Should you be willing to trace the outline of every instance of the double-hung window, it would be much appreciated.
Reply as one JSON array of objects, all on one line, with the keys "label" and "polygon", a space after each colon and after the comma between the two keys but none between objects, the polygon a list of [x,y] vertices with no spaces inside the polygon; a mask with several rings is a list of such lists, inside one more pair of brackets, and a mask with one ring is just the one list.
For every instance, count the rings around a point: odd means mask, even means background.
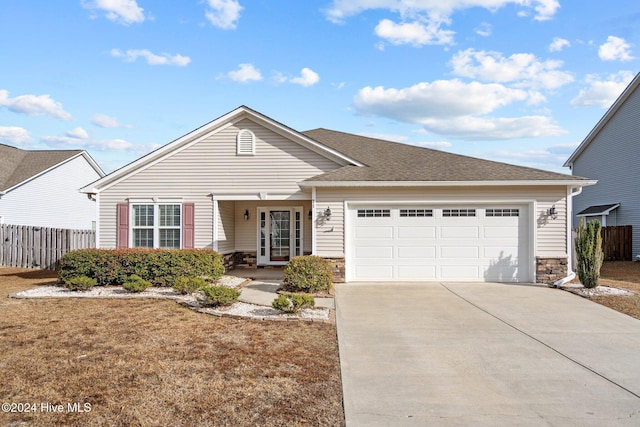
[{"label": "double-hung window", "polygon": [[144,248],[180,249],[181,245],[181,219],[182,215],[180,203],[134,203],[132,206],[132,220],[131,247]]}]

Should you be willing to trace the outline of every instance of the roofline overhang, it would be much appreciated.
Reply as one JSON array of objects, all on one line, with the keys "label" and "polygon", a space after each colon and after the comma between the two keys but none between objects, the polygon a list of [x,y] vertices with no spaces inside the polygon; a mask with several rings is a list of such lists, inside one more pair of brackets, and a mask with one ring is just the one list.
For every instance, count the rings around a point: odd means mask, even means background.
[{"label": "roofline overhang", "polygon": [[575,215],[579,217],[588,216],[598,216],[607,215],[620,206],[620,203],[616,203],[612,207],[602,211],[594,213],[582,214],[577,214]]},{"label": "roofline overhang", "polygon": [[471,186],[475,187],[486,186],[564,186],[577,188],[587,186],[595,185],[598,180],[512,180],[508,181],[304,181],[297,183],[302,188],[325,187],[440,187]]},{"label": "roofline overhang", "polygon": [[640,73],[638,73],[632,80],[622,93],[618,97],[607,111],[585,138],[565,162],[562,166],[573,168],[573,163],[587,147],[615,114],[640,84]]},{"label": "roofline overhang", "polygon": [[[104,172],[86,150],[82,150],[74,155],[28,178],[16,184],[11,187],[6,189],[2,192],[0,192],[0,196],[5,194],[33,180],[38,178],[54,169],[75,159],[81,156],[90,164],[90,166],[102,177],[106,176]],[[82,192],[82,189],[79,191]]]},{"label": "roofline overhang", "polygon": [[80,191],[84,193],[97,193],[120,181],[140,168],[163,159],[177,148],[190,144],[200,139],[209,132],[225,126],[245,114],[261,120],[281,132],[287,134],[291,138],[297,138],[317,150],[325,153],[325,157],[339,159],[346,164],[350,164],[361,167],[366,165],[305,135],[257,111],[243,105],[188,133],[137,159],[132,162],[84,187]]}]

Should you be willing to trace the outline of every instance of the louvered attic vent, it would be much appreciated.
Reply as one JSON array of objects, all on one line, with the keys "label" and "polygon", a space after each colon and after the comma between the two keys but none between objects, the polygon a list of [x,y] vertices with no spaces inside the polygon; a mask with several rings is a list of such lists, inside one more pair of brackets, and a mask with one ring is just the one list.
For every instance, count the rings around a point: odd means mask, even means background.
[{"label": "louvered attic vent", "polygon": [[243,129],[238,132],[237,137],[237,155],[255,155],[255,136],[253,132],[247,129]]}]

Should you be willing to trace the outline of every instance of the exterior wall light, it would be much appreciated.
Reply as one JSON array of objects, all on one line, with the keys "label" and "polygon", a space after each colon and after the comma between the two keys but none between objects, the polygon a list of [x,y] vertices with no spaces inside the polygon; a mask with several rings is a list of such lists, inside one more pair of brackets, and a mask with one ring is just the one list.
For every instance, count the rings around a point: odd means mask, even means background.
[{"label": "exterior wall light", "polygon": [[555,205],[551,205],[553,206],[547,210],[547,214],[553,219],[557,219],[557,211]]},{"label": "exterior wall light", "polygon": [[330,218],[332,214],[331,210],[328,206],[327,208],[324,212],[324,215],[326,219],[330,219]]},{"label": "exterior wall light", "polygon": [[247,221],[248,221],[250,217],[250,214],[248,210],[249,209],[245,209],[244,216],[244,220]]},{"label": "exterior wall light", "polygon": [[308,220],[310,220],[310,222],[313,218],[313,211],[310,209],[308,212]]}]

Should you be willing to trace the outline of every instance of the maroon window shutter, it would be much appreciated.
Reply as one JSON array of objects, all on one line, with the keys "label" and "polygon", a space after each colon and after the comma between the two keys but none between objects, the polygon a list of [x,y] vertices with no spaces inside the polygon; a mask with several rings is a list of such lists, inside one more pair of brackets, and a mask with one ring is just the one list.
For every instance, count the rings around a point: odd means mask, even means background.
[{"label": "maroon window shutter", "polygon": [[195,247],[194,224],[195,220],[194,216],[194,212],[195,208],[194,203],[183,203],[182,208],[182,228],[183,236],[182,247],[186,249],[192,249]]},{"label": "maroon window shutter", "polygon": [[117,203],[117,211],[116,222],[117,226],[116,247],[119,249],[128,247],[129,239],[129,203]]}]

